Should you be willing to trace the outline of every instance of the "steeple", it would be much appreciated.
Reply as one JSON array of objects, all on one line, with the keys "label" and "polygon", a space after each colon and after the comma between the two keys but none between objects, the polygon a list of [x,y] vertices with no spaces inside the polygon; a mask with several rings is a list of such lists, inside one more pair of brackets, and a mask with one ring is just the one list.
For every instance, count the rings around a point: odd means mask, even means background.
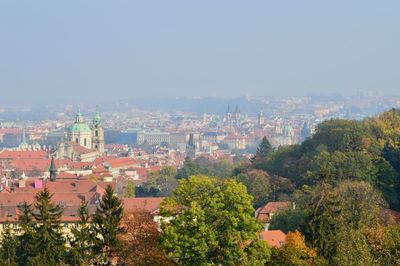
[{"label": "steeple", "polygon": [[194,134],[192,133],[190,133],[189,138],[189,140],[186,147],[186,153],[187,157],[192,158],[190,159],[195,159],[196,155],[196,144],[194,138]]},{"label": "steeple", "polygon": [[52,156],[51,160],[50,169],[49,167],[50,177],[50,181],[56,181],[57,173],[57,169],[55,165],[54,156]]},{"label": "steeple", "polygon": [[265,121],[263,110],[264,109],[261,109],[259,114],[258,117],[258,126],[260,126],[260,127],[264,125]]},{"label": "steeple", "polygon": [[100,114],[98,108],[98,106],[96,106],[96,112],[93,120],[93,124],[95,125],[99,125],[101,123],[101,119]]}]

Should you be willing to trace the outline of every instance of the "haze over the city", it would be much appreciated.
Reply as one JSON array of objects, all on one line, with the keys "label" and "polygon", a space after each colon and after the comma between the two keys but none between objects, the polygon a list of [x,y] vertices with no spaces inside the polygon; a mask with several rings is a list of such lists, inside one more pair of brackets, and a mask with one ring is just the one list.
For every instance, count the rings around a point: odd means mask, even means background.
[{"label": "haze over the city", "polygon": [[1,103],[37,103],[86,101],[97,102],[148,96],[197,97],[235,97],[241,95],[303,95],[309,93],[354,93],[360,90],[379,91],[386,94],[399,92],[400,82],[398,76],[400,57],[400,32],[399,1],[378,2],[372,1],[197,1],[0,1],[0,74]]}]

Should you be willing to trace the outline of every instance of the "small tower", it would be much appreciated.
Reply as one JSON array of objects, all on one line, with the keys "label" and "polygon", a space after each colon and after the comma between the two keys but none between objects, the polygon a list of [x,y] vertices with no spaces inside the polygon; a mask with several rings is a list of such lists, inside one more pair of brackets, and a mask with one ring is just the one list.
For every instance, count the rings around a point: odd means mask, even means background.
[{"label": "small tower", "polygon": [[101,121],[100,113],[97,109],[96,112],[95,116],[93,120],[92,133],[92,149],[97,151],[99,155],[100,156],[104,155],[104,130]]},{"label": "small tower", "polygon": [[258,126],[261,127],[265,124],[265,118],[263,112],[263,110],[261,109],[259,114],[258,117]]},{"label": "small tower", "polygon": [[22,130],[22,135],[21,142],[19,146],[19,149],[23,150],[27,150],[29,147],[27,140],[26,135],[25,129]]},{"label": "small tower", "polygon": [[240,128],[241,124],[241,113],[238,107],[239,106],[236,106],[234,114],[235,126],[235,127]]},{"label": "small tower", "polygon": [[230,106],[228,105],[225,118],[226,125],[229,127],[232,127],[232,114],[230,110]]},{"label": "small tower", "polygon": [[50,174],[50,181],[56,181],[57,173],[57,169],[55,165],[54,156],[52,156],[51,162],[49,170]]},{"label": "small tower", "polygon": [[192,158],[190,159],[195,159],[196,153],[196,145],[194,139],[194,134],[192,133],[190,133],[189,138],[188,145],[187,143],[186,149],[186,153],[187,157]]}]

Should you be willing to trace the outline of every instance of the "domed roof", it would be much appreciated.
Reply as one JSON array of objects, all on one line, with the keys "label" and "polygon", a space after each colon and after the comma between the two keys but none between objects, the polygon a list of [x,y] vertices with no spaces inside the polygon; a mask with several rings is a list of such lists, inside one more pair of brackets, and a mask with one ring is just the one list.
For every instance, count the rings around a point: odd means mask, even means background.
[{"label": "domed roof", "polygon": [[69,129],[69,130],[71,133],[86,132],[91,132],[91,130],[89,126],[87,124],[83,123],[74,123]]},{"label": "domed roof", "polygon": [[70,134],[71,133],[85,132],[91,132],[91,130],[89,126],[85,123],[82,115],[80,111],[77,112],[75,122],[69,129]]}]

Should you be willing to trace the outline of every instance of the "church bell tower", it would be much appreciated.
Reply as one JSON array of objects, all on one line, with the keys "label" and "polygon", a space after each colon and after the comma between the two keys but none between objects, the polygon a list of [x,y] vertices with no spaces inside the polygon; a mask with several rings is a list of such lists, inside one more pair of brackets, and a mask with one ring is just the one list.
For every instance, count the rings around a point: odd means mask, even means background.
[{"label": "church bell tower", "polygon": [[101,122],[101,119],[99,111],[97,109],[95,116],[93,120],[92,133],[92,149],[97,151],[99,155],[100,156],[104,155],[104,129]]}]

